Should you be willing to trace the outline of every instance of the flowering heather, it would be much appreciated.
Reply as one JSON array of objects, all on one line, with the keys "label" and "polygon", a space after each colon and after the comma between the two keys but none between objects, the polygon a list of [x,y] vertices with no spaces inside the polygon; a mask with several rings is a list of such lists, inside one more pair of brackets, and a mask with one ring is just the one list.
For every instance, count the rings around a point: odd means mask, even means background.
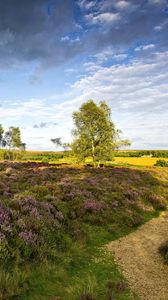
[{"label": "flowering heather", "polygon": [[33,233],[30,229],[30,231],[25,231],[27,230],[23,231],[20,233],[19,232],[19,237],[23,239],[24,240],[26,244],[31,245],[31,244],[35,244],[35,241],[36,243],[38,237],[37,234]]},{"label": "flowering heather", "polygon": [[140,195],[138,191],[134,190],[131,189],[131,190],[128,189],[124,194],[126,198],[130,200],[135,201],[138,199],[139,195]]},{"label": "flowering heather", "polygon": [[8,223],[10,221],[11,215],[11,211],[7,208],[3,207],[0,203],[0,224]]},{"label": "flowering heather", "polygon": [[[144,205],[149,203],[153,208],[152,212],[158,209],[164,208],[165,203],[164,199],[166,192],[163,192],[163,183],[157,189],[155,177],[146,171],[140,170],[133,170],[126,168],[104,168],[100,169],[90,168],[73,168],[53,166],[43,169],[43,165],[32,163],[16,164],[16,169],[12,166],[14,175],[6,176],[5,169],[11,167],[9,162],[0,169],[0,193],[1,197],[0,204],[0,240],[5,248],[8,246],[9,257],[13,258],[16,254],[21,256],[20,262],[28,261],[32,262],[34,258],[38,260],[56,255],[57,251],[67,249],[72,241],[72,236],[75,241],[88,239],[86,224],[104,226],[114,223],[113,232],[117,231],[120,225],[127,227],[139,225],[142,220],[138,217],[148,212],[143,209]],[[128,222],[124,221],[128,219],[128,214],[131,214]]]},{"label": "flowering heather", "polygon": [[96,185],[98,183],[96,178],[88,178],[85,180],[87,184]]},{"label": "flowering heather", "polygon": [[89,211],[94,212],[99,212],[106,208],[106,205],[104,203],[93,200],[87,200],[84,204],[84,208]]}]

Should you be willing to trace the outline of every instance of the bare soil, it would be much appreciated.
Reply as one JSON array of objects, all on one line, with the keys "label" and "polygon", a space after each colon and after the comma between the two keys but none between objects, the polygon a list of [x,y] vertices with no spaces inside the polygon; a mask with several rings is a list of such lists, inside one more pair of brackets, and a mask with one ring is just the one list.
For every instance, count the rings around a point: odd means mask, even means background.
[{"label": "bare soil", "polygon": [[[160,214],[160,217],[154,219],[143,225],[136,231],[116,241],[114,241],[107,245],[108,250],[113,251],[115,259],[117,263],[121,268],[125,277],[128,281],[128,283],[134,295],[138,295],[138,299],[147,300],[168,300],[168,266],[164,262],[158,251],[159,246],[168,238],[168,212]],[[133,296],[133,299],[137,299],[137,298]]]}]

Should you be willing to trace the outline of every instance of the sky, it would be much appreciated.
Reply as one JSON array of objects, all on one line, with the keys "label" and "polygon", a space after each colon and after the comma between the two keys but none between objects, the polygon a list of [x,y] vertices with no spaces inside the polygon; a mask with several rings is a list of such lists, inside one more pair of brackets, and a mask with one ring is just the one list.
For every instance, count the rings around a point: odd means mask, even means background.
[{"label": "sky", "polygon": [[51,138],[61,137],[63,142],[70,142],[72,138],[71,132],[73,128],[72,113],[78,109],[87,99],[92,99],[97,103],[102,100],[106,101],[112,110],[112,119],[118,129],[123,130],[122,138],[129,138],[132,142],[131,149],[168,149],[168,0],[42,0],[0,0],[0,122],[6,130],[10,126],[19,126],[22,134],[22,139],[27,145],[27,149],[38,150],[56,150],[51,142]]}]

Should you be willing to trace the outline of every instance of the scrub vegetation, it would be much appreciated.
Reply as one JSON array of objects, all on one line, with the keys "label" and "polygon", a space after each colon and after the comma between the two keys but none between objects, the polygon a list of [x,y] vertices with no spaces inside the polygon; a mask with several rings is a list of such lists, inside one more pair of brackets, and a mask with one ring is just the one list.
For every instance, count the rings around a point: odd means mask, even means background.
[{"label": "scrub vegetation", "polygon": [[0,166],[0,222],[1,226],[0,233],[0,262],[1,266],[0,279],[1,286],[0,293],[0,299],[81,299],[124,299],[130,299],[130,293],[126,283],[114,262],[112,256],[108,255],[102,246],[109,241],[114,240],[129,233],[151,218],[158,215],[160,211],[166,209],[167,201],[167,192],[164,181],[168,176],[167,169],[153,169],[147,170],[113,167],[96,168],[92,167],[68,166],[52,166],[40,163],[19,163],[2,162]]}]

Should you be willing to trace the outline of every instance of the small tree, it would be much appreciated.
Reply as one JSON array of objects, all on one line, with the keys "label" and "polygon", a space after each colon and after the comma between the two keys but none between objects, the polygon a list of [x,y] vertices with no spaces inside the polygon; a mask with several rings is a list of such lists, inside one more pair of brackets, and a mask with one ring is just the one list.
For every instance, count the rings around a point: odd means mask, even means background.
[{"label": "small tree", "polygon": [[5,135],[4,139],[9,150],[15,150],[20,148],[22,144],[21,137],[20,128],[18,127],[10,127],[8,131],[4,133],[6,134]]},{"label": "small tree", "polygon": [[114,124],[111,119],[111,110],[109,106],[103,101],[97,105],[93,100],[89,100],[81,106],[78,112],[73,112],[73,119],[75,127],[73,131],[74,140],[72,144],[72,148],[74,152],[80,160],[84,160],[87,157],[92,157],[94,164],[98,161],[105,160],[112,160],[112,152],[117,146],[120,141],[121,144],[121,140],[119,138],[119,131],[116,129]]},{"label": "small tree", "polygon": [[22,150],[24,144],[24,150],[26,144],[22,143],[21,139],[21,135],[20,128],[18,127],[9,127],[8,131],[5,132],[3,137],[2,140],[2,146],[7,149],[8,152],[4,156],[10,159],[14,159],[15,150],[21,149]]}]

